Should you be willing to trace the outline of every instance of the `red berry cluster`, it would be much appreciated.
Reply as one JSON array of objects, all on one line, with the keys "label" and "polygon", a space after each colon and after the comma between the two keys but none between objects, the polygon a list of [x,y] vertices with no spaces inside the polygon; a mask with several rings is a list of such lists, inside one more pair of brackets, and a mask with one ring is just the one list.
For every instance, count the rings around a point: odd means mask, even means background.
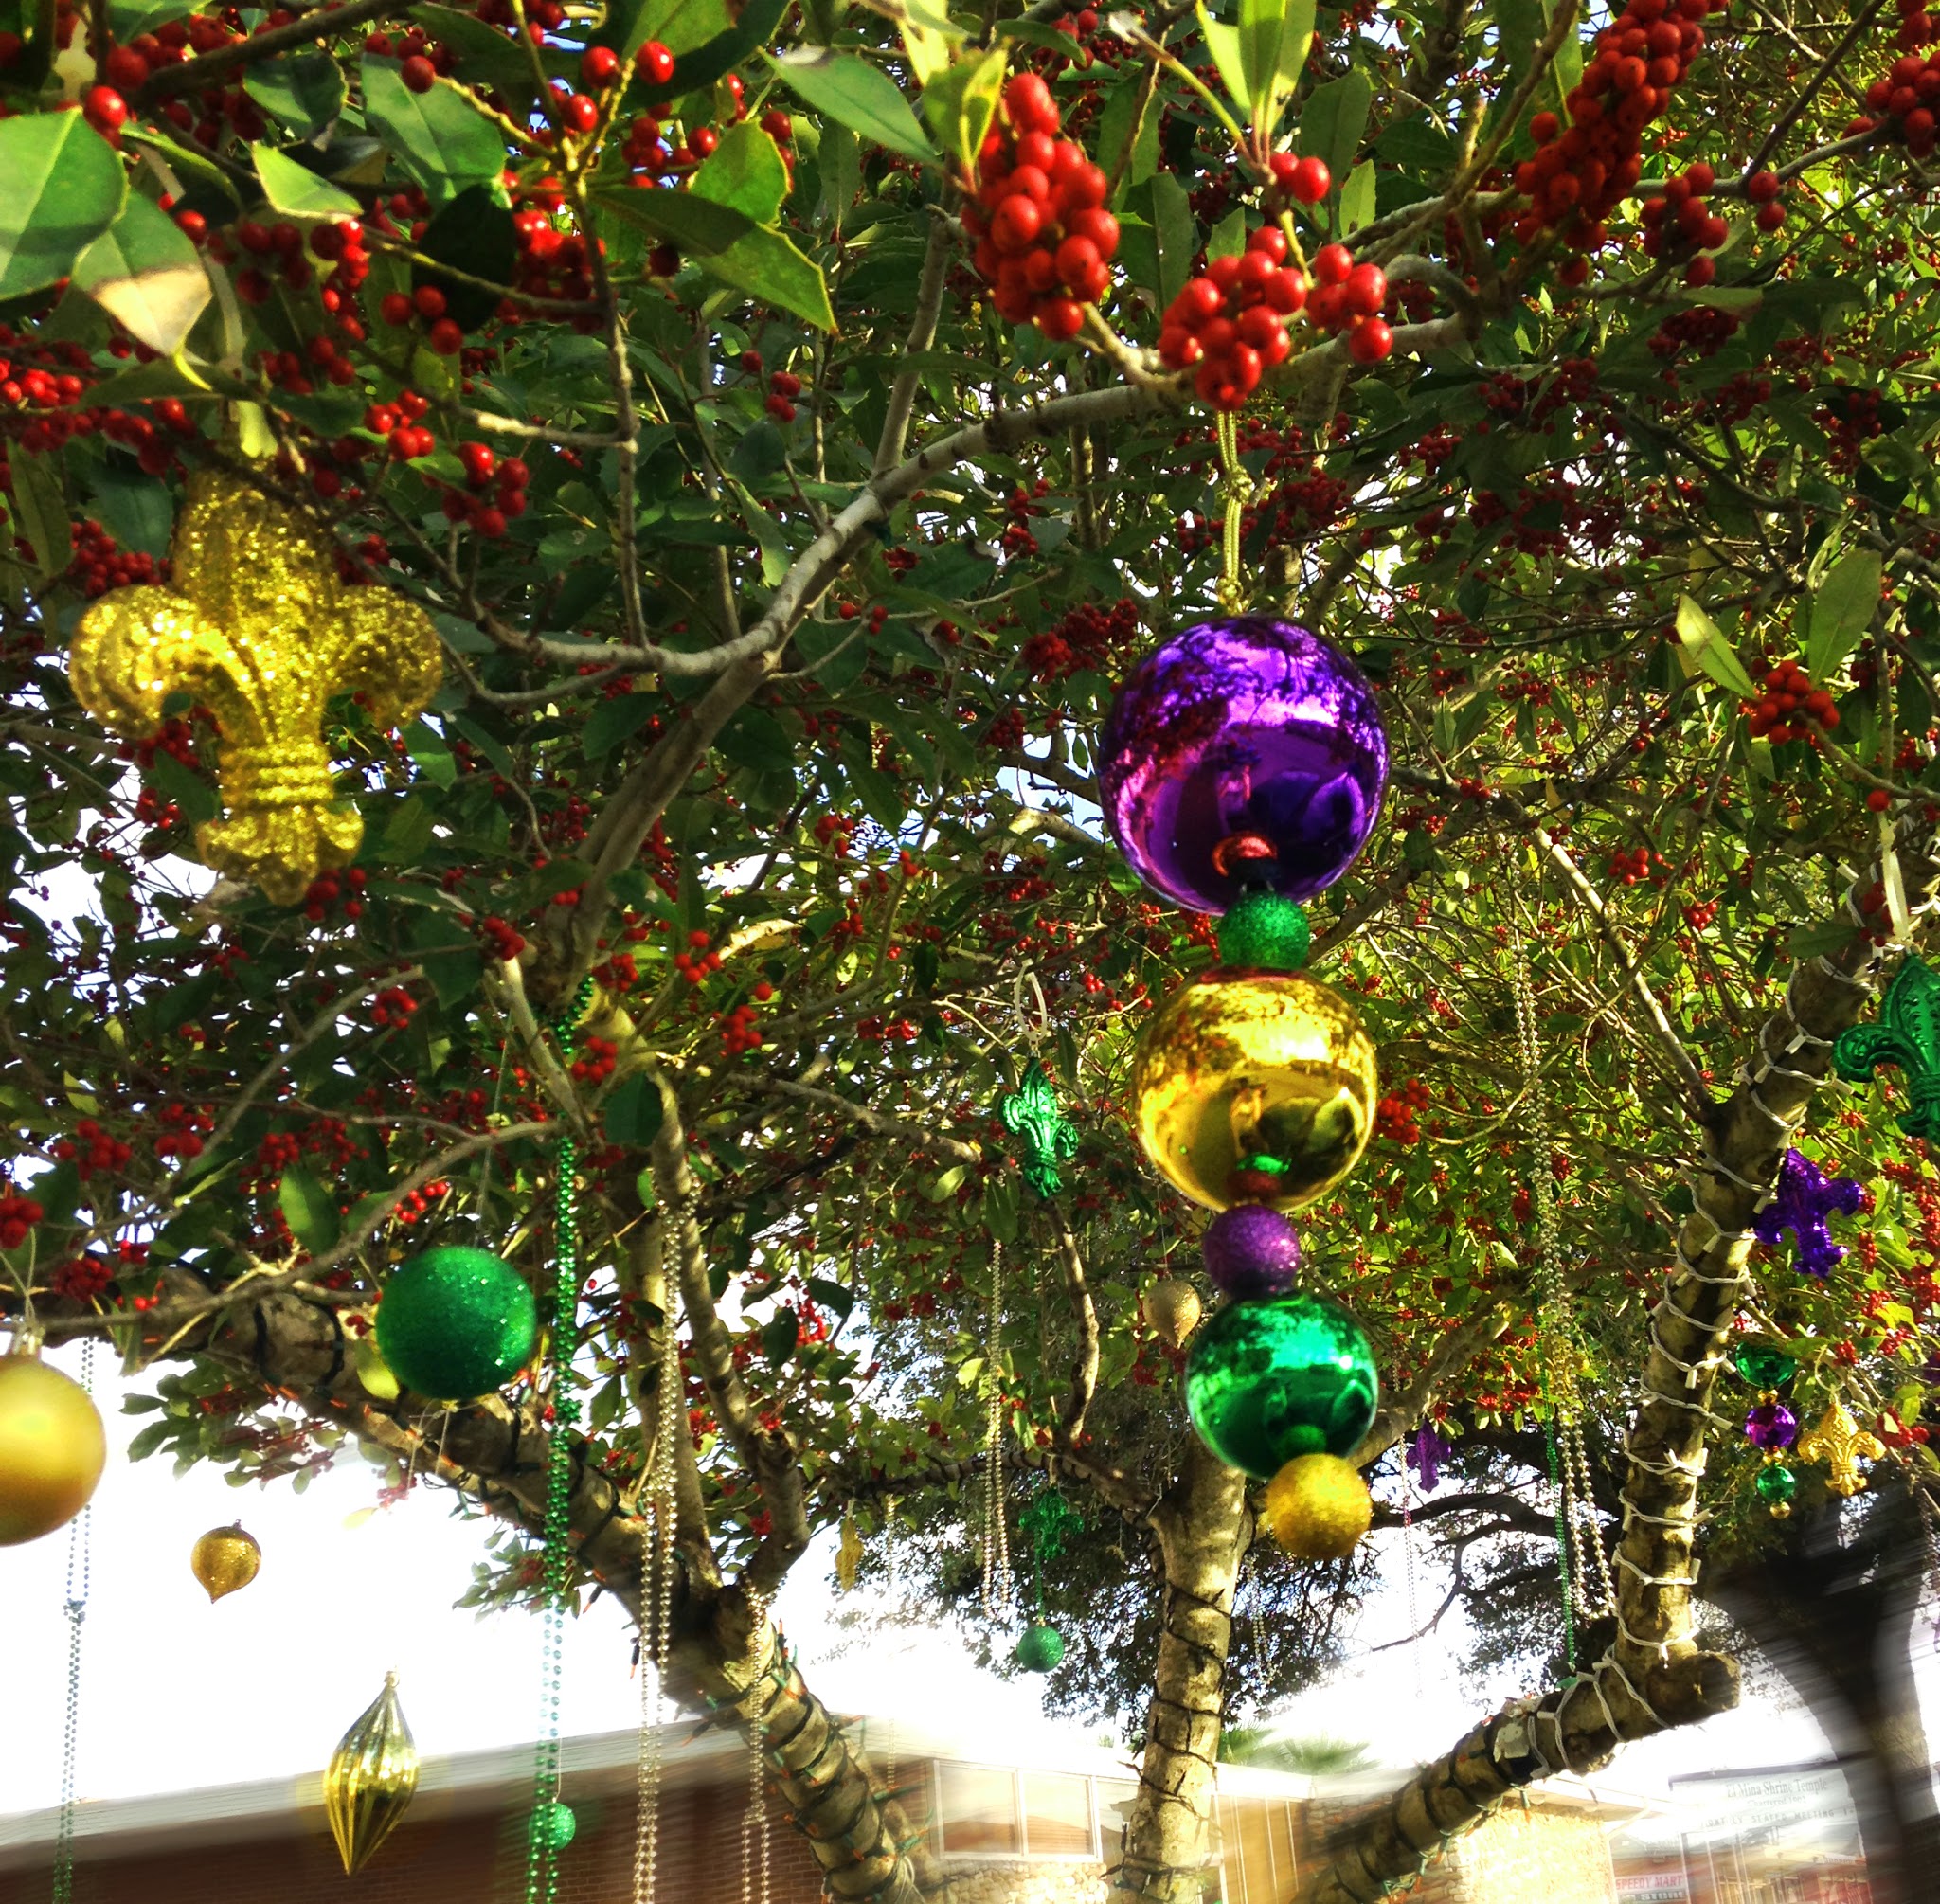
[{"label": "red berry cluster", "polygon": [[1641,211],[1644,227],[1644,247],[1646,255],[1673,262],[1685,260],[1684,282],[1699,288],[1709,285],[1715,276],[1715,260],[1698,254],[1714,251],[1725,242],[1729,228],[1723,218],[1708,209],[1705,197],[1715,185],[1713,166],[1699,160],[1667,180],[1663,195],[1646,200]]},{"label": "red berry cluster", "polygon": [[411,293],[394,292],[385,295],[378,309],[385,324],[401,328],[422,320],[428,328],[424,338],[430,349],[441,355],[457,355],[463,347],[463,328],[447,314],[448,302],[446,292],[432,282],[419,284]]},{"label": "red berry cluster", "polygon": [[10,1250],[20,1248],[26,1240],[30,1230],[41,1222],[45,1215],[44,1206],[36,1200],[9,1190],[0,1193],[0,1248]]},{"label": "red berry cluster", "polygon": [[1607,869],[1609,877],[1627,888],[1646,882],[1660,887],[1664,884],[1663,871],[1665,864],[1661,855],[1649,849],[1641,847],[1630,851],[1618,850],[1612,853]]},{"label": "red berry cluster", "polygon": [[201,1156],[205,1147],[203,1138],[214,1128],[214,1116],[210,1110],[172,1102],[162,1107],[158,1118],[165,1131],[155,1141],[154,1149],[157,1159],[176,1158],[186,1161]]},{"label": "red berry cluster", "polygon": [[1038,73],[1015,74],[1004,88],[1002,122],[987,135],[979,155],[975,200],[962,210],[963,229],[974,240],[973,267],[993,289],[993,305],[1012,324],[1033,323],[1049,338],[1074,337],[1083,323],[1083,306],[1102,300],[1111,285],[1108,266],[1121,239],[1118,222],[1105,207],[1108,177],[1073,140],[1059,138],[1061,113],[1047,82]]},{"label": "red berry cluster", "polygon": [[1277,211],[1289,202],[1311,207],[1324,198],[1332,187],[1331,170],[1323,159],[1312,155],[1297,158],[1288,153],[1275,153],[1270,159],[1272,182],[1263,202],[1269,213]]},{"label": "red berry cluster", "polygon": [[434,1202],[442,1199],[450,1191],[449,1181],[437,1179],[402,1194],[393,1207],[393,1215],[396,1222],[404,1227],[414,1227]]},{"label": "red berry cluster", "polygon": [[753,1003],[742,1002],[726,1015],[716,1015],[716,1021],[722,1028],[722,1048],[725,1056],[733,1057],[761,1047],[763,1041],[756,1021],[757,1015]]},{"label": "red berry cluster", "polygon": [[1375,1134],[1406,1146],[1411,1146],[1420,1141],[1417,1114],[1427,1108],[1431,1101],[1428,1087],[1418,1079],[1410,1079],[1398,1092],[1382,1097],[1376,1105]]},{"label": "red berry cluster", "polygon": [[530,470],[521,458],[509,458],[500,463],[491,446],[477,440],[458,443],[457,453],[466,472],[467,490],[447,489],[441,500],[442,512],[449,522],[469,523],[483,539],[497,540],[506,533],[508,520],[523,513],[526,507],[525,488],[530,479]]},{"label": "red berry cluster", "polygon": [[363,907],[361,896],[367,883],[367,875],[361,868],[350,868],[340,875],[334,871],[327,871],[312,882],[306,890],[302,902],[305,917],[313,923],[321,923],[342,897],[347,887],[352,896],[343,903],[343,913],[346,918],[353,921],[361,917]]},{"label": "red berry cluster", "polygon": [[1302,273],[1285,265],[1287,242],[1278,226],[1266,225],[1252,231],[1243,254],[1212,260],[1204,276],[1189,279],[1164,314],[1159,342],[1159,358],[1173,370],[1196,366],[1195,383],[1201,399],[1217,407],[1236,410],[1258,386],[1266,368],[1283,363],[1291,350],[1285,321],[1306,302],[1307,288]]},{"label": "red berry cluster", "polygon": [[582,1082],[596,1086],[609,1078],[617,1068],[619,1048],[616,1042],[595,1035],[588,1035],[583,1039],[580,1049],[570,1067],[571,1075]]},{"label": "red berry cluster", "polygon": [[429,411],[429,401],[414,390],[404,389],[389,403],[374,403],[367,407],[364,420],[366,430],[386,439],[390,459],[402,463],[431,454],[436,447],[436,439],[430,430],[422,426],[421,419]]},{"label": "red berry cluster", "polygon": [[848,853],[856,823],[847,817],[829,812],[818,818],[814,829],[814,835],[817,842],[838,857],[844,856]]},{"label": "red berry cluster", "polygon": [[1719,910],[1719,902],[1714,901],[1687,903],[1681,909],[1681,915],[1687,926],[1699,931],[1706,929],[1713,924]]},{"label": "red berry cluster", "polygon": [[699,986],[709,974],[721,970],[720,953],[707,950],[710,936],[703,930],[695,929],[687,936],[690,950],[674,953],[674,963],[690,984]]},{"label": "red berry cluster", "polygon": [[[1514,225],[1516,236],[1526,244],[1550,228],[1581,255],[1596,250],[1606,240],[1605,221],[1642,177],[1641,139],[1645,127],[1661,115],[1706,39],[1700,23],[1712,9],[1711,0],[1633,0],[1598,36],[1596,55],[1565,102],[1571,122],[1566,131],[1553,112],[1538,113],[1530,123],[1539,152],[1518,167],[1515,185],[1532,203]],[[1586,256],[1566,264],[1563,280],[1580,284],[1589,272]]]},{"label": "red berry cluster", "polygon": [[75,1162],[79,1176],[84,1181],[98,1172],[118,1171],[127,1164],[132,1155],[131,1145],[104,1132],[95,1120],[83,1118],[77,1123],[73,1139],[61,1139],[50,1147],[50,1154],[59,1160]]},{"label": "red berry cluster", "polygon": [[154,558],[143,552],[121,550],[97,520],[87,519],[74,526],[72,532],[73,552],[67,575],[90,600],[116,588],[153,583],[163,578]]},{"label": "red berry cluster", "polygon": [[[769,377],[769,394],[763,405],[769,415],[782,422],[793,422],[797,414],[795,401],[801,393],[803,386],[801,379],[787,370],[776,370]],[[756,358],[756,368],[761,368],[758,353],[748,352]]]},{"label": "red berry cluster", "polygon": [[1781,744],[1802,738],[1816,741],[1813,727],[1828,731],[1839,725],[1839,713],[1829,691],[1813,688],[1805,667],[1794,658],[1777,662],[1763,676],[1761,699],[1746,708],[1751,736]]},{"label": "red berry cluster", "polygon": [[87,1254],[64,1262],[57,1266],[50,1279],[50,1286],[56,1297],[78,1302],[91,1302],[105,1294],[115,1279],[111,1266],[101,1259]]},{"label": "red berry cluster", "polygon": [[378,993],[372,1002],[371,1022],[378,1027],[406,1027],[418,1006],[408,992],[401,987],[386,987]]},{"label": "red berry cluster", "polygon": [[503,918],[496,915],[488,915],[477,922],[477,929],[493,958],[503,963],[518,959],[524,951],[528,943],[522,935]]},{"label": "red berry cluster", "polygon": [[1306,306],[1307,318],[1319,329],[1347,335],[1350,354],[1360,364],[1371,365],[1386,359],[1392,348],[1392,330],[1380,313],[1389,296],[1385,273],[1374,263],[1356,264],[1346,245],[1336,243],[1321,247],[1313,260],[1314,285]]},{"label": "red berry cluster", "polygon": [[[1931,153],[1940,138],[1940,122],[1935,119],[1935,102],[1940,99],[1940,50],[1924,59],[1909,50],[1896,61],[1887,76],[1872,83],[1865,96],[1868,108],[1896,122],[1911,154],[1921,158]],[[1857,121],[1847,132],[1873,129],[1870,121]],[[1923,44],[1933,36],[1931,23],[1915,45]],[[1927,18],[1918,9],[1918,0],[1913,0],[1913,17]]]},{"label": "red berry cluster", "polygon": [[1073,609],[1054,627],[1029,638],[1022,649],[1023,665],[1035,679],[1055,683],[1084,670],[1104,671],[1113,656],[1138,641],[1141,631],[1137,602],[1125,597],[1108,609],[1087,602]]}]

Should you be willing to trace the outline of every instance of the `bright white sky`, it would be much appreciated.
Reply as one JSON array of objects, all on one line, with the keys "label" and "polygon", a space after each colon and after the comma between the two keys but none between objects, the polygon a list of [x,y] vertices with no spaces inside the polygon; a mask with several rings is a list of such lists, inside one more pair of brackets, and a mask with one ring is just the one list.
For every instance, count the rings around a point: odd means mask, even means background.
[{"label": "bright white sky", "polygon": [[[455,1610],[482,1546],[483,1523],[455,1518],[444,1494],[428,1489],[353,1526],[345,1523],[376,1500],[378,1472],[350,1456],[297,1497],[286,1482],[237,1490],[205,1468],[176,1479],[165,1458],[130,1465],[122,1449],[145,1419],[118,1413],[117,1377],[100,1385],[114,1453],[92,1509],[93,1584],[84,1628],[80,1775],[82,1795],[106,1799],[317,1770],[392,1666],[400,1669],[403,1702],[422,1751],[434,1756],[530,1739],[537,1712],[537,1622],[528,1615]],[[1034,1681],[1004,1682],[975,1669],[949,1630],[871,1635],[860,1644],[835,1626],[829,1554],[818,1551],[798,1568],[778,1607],[810,1682],[838,1711],[936,1721],[956,1713],[967,1738],[1019,1742],[1046,1727]],[[0,1788],[10,1810],[56,1803],[66,1662],[65,1533],[0,1552],[0,1638],[10,1723],[0,1729]],[[1443,1750],[1514,1685],[1462,1684],[1443,1642],[1368,1656],[1286,1715],[1288,1732],[1367,1742],[1385,1762],[1407,1764]],[[1638,1793],[1661,1792],[1672,1772],[1791,1764],[1822,1756],[1825,1747],[1810,1717],[1761,1702],[1695,1731],[1633,1748],[1597,1783]],[[564,1720],[569,1733],[626,1727],[638,1718],[629,1631],[616,1608],[602,1603],[574,1627],[567,1644]],[[263,1545],[263,1570],[252,1587],[211,1607],[188,1569],[194,1538],[239,1517]],[[1370,1605],[1359,1638],[1370,1645],[1408,1630],[1400,1536],[1385,1536],[1385,1590]],[[53,1358],[76,1374],[78,1350]]]}]

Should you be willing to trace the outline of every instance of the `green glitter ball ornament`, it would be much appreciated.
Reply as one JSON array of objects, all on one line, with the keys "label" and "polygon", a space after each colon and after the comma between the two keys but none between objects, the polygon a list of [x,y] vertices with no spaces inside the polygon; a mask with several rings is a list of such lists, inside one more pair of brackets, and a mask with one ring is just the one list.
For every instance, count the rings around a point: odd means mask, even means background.
[{"label": "green glitter ball ornament", "polygon": [[1230,1303],[1199,1327],[1185,1370],[1186,1403],[1195,1428],[1215,1456],[1265,1482],[1299,1456],[1322,1453],[1344,1457],[1356,1446],[1372,1423],[1380,1391],[1369,1338],[1346,1308],[1326,1298],[1295,1291],[1280,1297]]},{"label": "green glitter ball ornament", "polygon": [[569,1805],[554,1801],[536,1811],[533,1818],[533,1833],[555,1853],[562,1852],[573,1841],[577,1828],[577,1818]]},{"label": "green glitter ball ornament", "polygon": [[1036,1673],[1049,1673],[1060,1663],[1065,1654],[1065,1644],[1057,1630],[1048,1624],[1040,1622],[1029,1626],[1018,1642],[1013,1655],[1016,1664],[1026,1670]]},{"label": "green glitter ball ornament", "polygon": [[1223,916],[1215,931],[1220,961],[1226,967],[1261,970],[1298,970],[1305,964],[1310,943],[1310,928],[1305,913],[1298,903],[1277,892],[1257,889],[1244,893]]},{"label": "green glitter ball ornament", "polygon": [[386,1362],[404,1388],[432,1400],[465,1401],[499,1390],[531,1357],[538,1337],[536,1299],[527,1283],[502,1258],[478,1248],[449,1246],[433,1248],[408,1261],[388,1280],[377,1313],[376,1338]]},{"label": "green glitter ball ornament", "polygon": [[1794,1472],[1780,1462],[1764,1465],[1754,1477],[1754,1488],[1759,1498],[1771,1511],[1775,1518],[1784,1518],[1790,1513],[1790,1503],[1796,1492],[1797,1481]]},{"label": "green glitter ball ornament", "polygon": [[1775,1345],[1760,1343],[1739,1343],[1733,1352],[1733,1365],[1741,1378],[1755,1389],[1763,1391],[1780,1389],[1795,1375],[1798,1366],[1796,1358],[1785,1350]]}]

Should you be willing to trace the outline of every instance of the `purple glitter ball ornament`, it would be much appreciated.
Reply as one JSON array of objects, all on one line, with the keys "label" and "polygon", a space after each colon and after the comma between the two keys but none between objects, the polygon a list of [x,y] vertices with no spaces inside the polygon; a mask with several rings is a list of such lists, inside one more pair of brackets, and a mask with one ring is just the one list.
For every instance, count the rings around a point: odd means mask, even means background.
[{"label": "purple glitter ball ornament", "polygon": [[1202,1241],[1205,1266],[1212,1283],[1234,1300],[1254,1300],[1284,1293],[1294,1288],[1300,1259],[1299,1232],[1286,1217],[1264,1204],[1238,1204],[1221,1212],[1207,1227]]},{"label": "purple glitter ball ornament", "polygon": [[1777,1450],[1790,1446],[1797,1437],[1797,1420],[1792,1410],[1783,1403],[1774,1401],[1757,1404],[1748,1412],[1745,1425],[1746,1437],[1757,1447],[1768,1450]]},{"label": "purple glitter ball ornament", "polygon": [[1375,825],[1388,770],[1388,747],[1374,692],[1356,665],[1333,647],[1297,624],[1264,617],[1235,617],[1198,623],[1171,638],[1144,659],[1121,687],[1105,725],[1100,757],[1102,806],[1114,839],[1138,875],[1157,892],[1191,909],[1222,914],[1249,882],[1301,902],[1327,888],[1352,865]]}]

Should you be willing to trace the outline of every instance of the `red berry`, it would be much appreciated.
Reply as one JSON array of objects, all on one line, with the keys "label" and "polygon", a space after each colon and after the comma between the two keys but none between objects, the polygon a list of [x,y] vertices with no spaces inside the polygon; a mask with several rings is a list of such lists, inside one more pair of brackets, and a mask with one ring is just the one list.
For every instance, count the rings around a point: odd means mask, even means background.
[{"label": "red berry", "polygon": [[673,81],[675,65],[674,56],[665,45],[651,40],[642,45],[636,57],[636,71],[641,81],[652,86],[665,86]]},{"label": "red berry", "polygon": [[575,93],[566,100],[561,110],[561,119],[568,130],[584,135],[591,133],[598,124],[600,114],[598,103],[588,96]]},{"label": "red berry", "polygon": [[402,326],[411,322],[414,313],[412,298],[397,291],[386,295],[381,301],[379,309],[384,322],[393,326]]},{"label": "red berry", "polygon": [[1287,188],[1293,197],[1302,204],[1312,207],[1326,196],[1332,186],[1331,171],[1325,161],[1316,156],[1309,155],[1297,161],[1287,181]]},{"label": "red berry", "polygon": [[1393,333],[1392,328],[1385,320],[1372,315],[1356,326],[1348,338],[1349,352],[1356,362],[1366,365],[1377,363],[1387,358],[1392,349]]},{"label": "red berry", "polygon": [[613,81],[620,70],[620,63],[619,54],[610,46],[597,45],[588,47],[583,55],[581,63],[581,77],[584,83],[602,88]]},{"label": "red berry", "polygon": [[430,60],[422,55],[414,55],[403,61],[400,76],[404,85],[414,93],[422,94],[432,89],[437,77],[436,69]]},{"label": "red berry", "polygon": [[1344,244],[1329,243],[1321,248],[1313,259],[1313,270],[1316,280],[1324,287],[1344,284],[1353,269],[1352,254]]},{"label": "red berry", "polygon": [[97,130],[105,133],[117,131],[126,121],[129,116],[126,102],[121,94],[110,85],[97,85],[87,90],[82,102],[84,117]]}]

